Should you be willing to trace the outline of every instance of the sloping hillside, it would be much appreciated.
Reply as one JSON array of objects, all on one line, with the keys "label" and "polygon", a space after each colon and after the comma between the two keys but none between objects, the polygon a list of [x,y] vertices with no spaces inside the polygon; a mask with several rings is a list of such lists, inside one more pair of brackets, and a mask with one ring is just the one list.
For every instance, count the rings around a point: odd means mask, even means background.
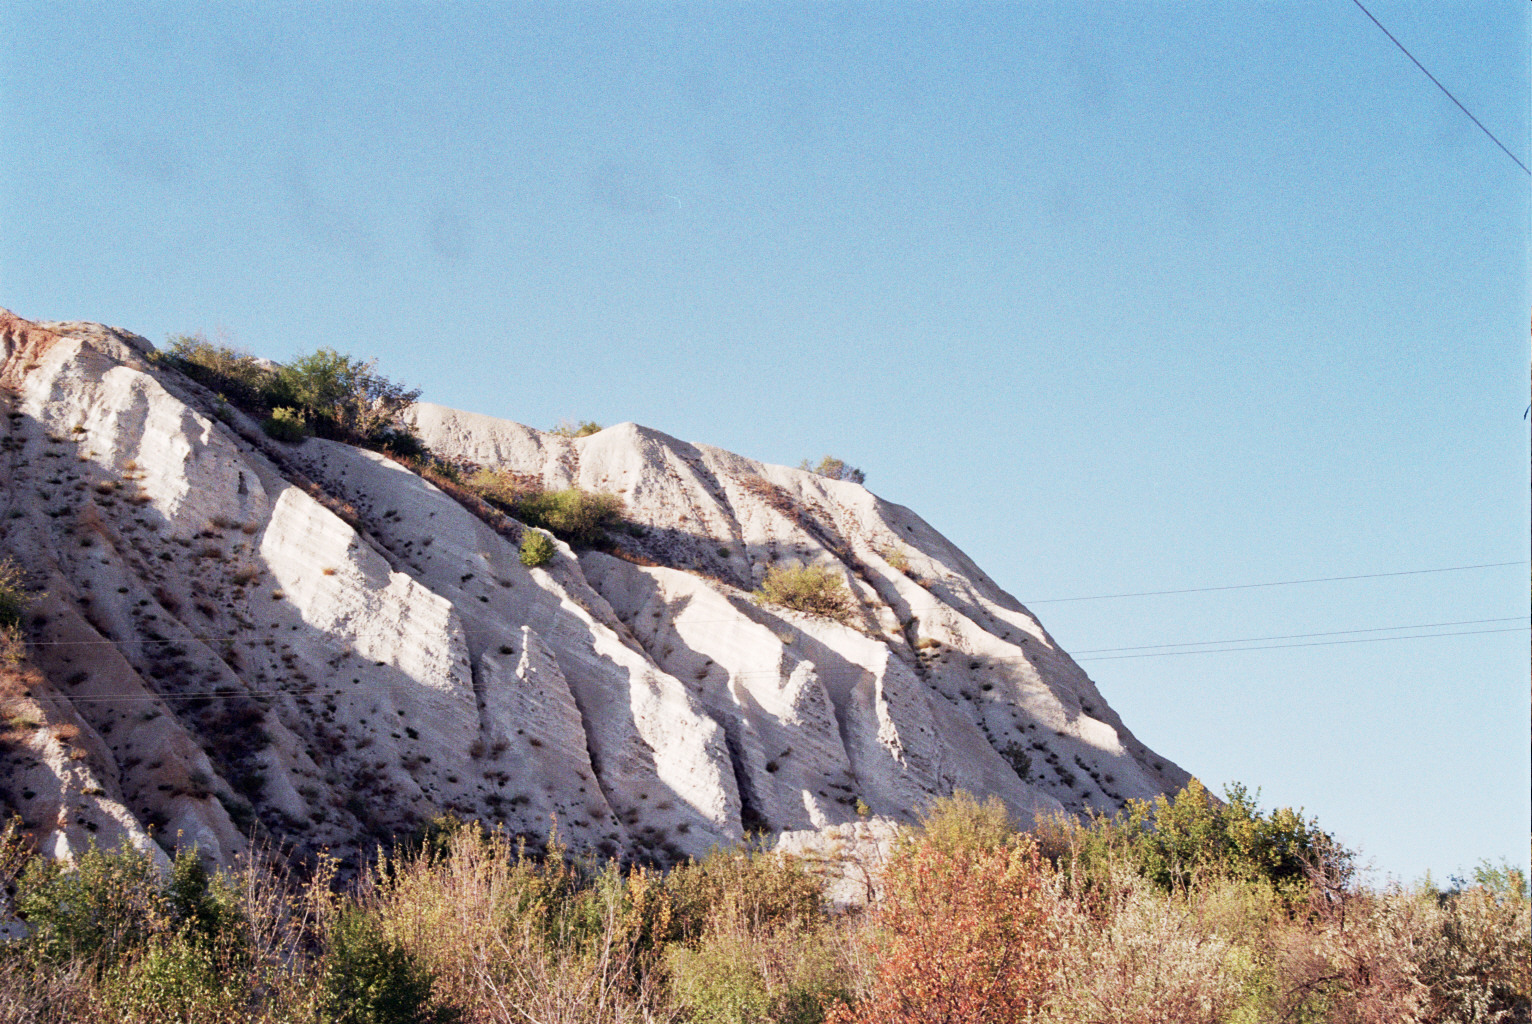
[{"label": "sloping hillside", "polygon": [[[740,838],[746,831],[818,828],[876,815],[902,819],[931,797],[958,788],[1001,797],[1016,814],[1098,807],[1178,789],[1189,776],[1141,745],[1034,617],[919,517],[855,484],[758,462],[627,423],[576,439],[424,403],[410,408],[408,421],[437,458],[505,471],[550,491],[573,487],[620,496],[626,522],[601,552],[563,545],[546,565],[528,569],[517,553],[522,524],[477,514],[406,466],[380,453],[316,438],[289,445],[161,361],[142,337],[88,323],[34,324],[0,311],[0,380],[6,427],[0,465],[0,555],[19,562],[33,592],[28,666],[6,674],[0,799],[63,854],[88,840],[146,842],[145,828],[227,860],[256,832],[348,857],[447,810],[541,836],[553,817],[574,846],[668,861]],[[853,596],[842,622],[752,600],[773,566],[823,565]]]}]

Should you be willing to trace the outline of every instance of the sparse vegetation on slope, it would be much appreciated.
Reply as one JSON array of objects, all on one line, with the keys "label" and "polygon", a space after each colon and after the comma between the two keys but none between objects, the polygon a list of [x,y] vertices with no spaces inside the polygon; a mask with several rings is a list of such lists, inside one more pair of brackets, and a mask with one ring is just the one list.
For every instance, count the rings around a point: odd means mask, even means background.
[{"label": "sparse vegetation on slope", "polygon": [[345,441],[391,448],[405,455],[421,455],[424,449],[398,418],[420,395],[420,391],[392,381],[375,371],[375,365],[325,347],[284,365],[272,363],[240,350],[210,342],[201,334],[173,336],[160,359],[261,420],[268,433],[281,440],[298,440],[310,433]]},{"label": "sparse vegetation on slope", "polygon": [[624,504],[618,496],[571,488],[555,491],[544,490],[538,479],[484,467],[459,478],[461,485],[483,501],[528,525],[546,530],[575,547],[589,548],[603,545],[608,540],[608,532],[622,523]]},{"label": "sparse vegetation on slope", "polygon": [[894,569],[900,573],[909,574],[910,570],[910,563],[907,550],[897,542],[879,551],[880,556]]},{"label": "sparse vegetation on slope", "polygon": [[622,522],[623,501],[615,495],[589,492],[574,488],[557,491],[534,491],[520,495],[512,502],[510,510],[515,517],[528,525],[543,528],[575,547],[594,547],[606,541],[608,531]]},{"label": "sparse vegetation on slope", "polygon": [[848,623],[852,618],[853,602],[840,575],[826,565],[794,565],[790,566],[771,566],[755,595],[758,602],[775,605]]}]

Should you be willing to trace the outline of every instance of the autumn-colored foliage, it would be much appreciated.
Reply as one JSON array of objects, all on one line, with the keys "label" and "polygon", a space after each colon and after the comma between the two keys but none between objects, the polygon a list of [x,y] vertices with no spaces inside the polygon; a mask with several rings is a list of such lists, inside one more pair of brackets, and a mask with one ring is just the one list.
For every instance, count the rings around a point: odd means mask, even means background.
[{"label": "autumn-colored foliage", "polygon": [[[1532,895],[1518,867],[1485,865],[1451,888],[1360,885],[1311,824],[1292,812],[1261,812],[1249,800],[1214,801],[1199,787],[1170,800],[1036,836],[1019,832],[1001,804],[958,793],[932,807],[883,862],[870,906],[833,914],[806,862],[757,849],[720,851],[668,871],[574,859],[555,837],[536,850],[501,831],[444,819],[367,867],[349,888],[336,885],[333,862],[321,860],[302,884],[265,856],[213,874],[184,852],[164,877],[139,850],[82,851],[71,866],[42,857],[18,820],[0,830],[0,920],[20,918],[26,931],[0,945],[0,1020],[22,1024],[164,1024],[333,1022],[661,1024],[1457,1024],[1526,1021],[1532,1008]],[[1294,840],[1307,840],[1300,880],[1286,872]]]},{"label": "autumn-colored foliage", "polygon": [[872,991],[853,1008],[838,1005],[827,1020],[840,1024],[998,1024],[1031,1018],[1052,987],[1052,955],[1059,942],[1051,911],[1055,904],[1049,889],[1050,871],[1031,839],[1013,832],[998,837],[982,829],[1001,811],[997,802],[988,808],[968,802],[932,821],[922,839],[901,846],[888,865],[884,899],[878,912],[877,969]]}]

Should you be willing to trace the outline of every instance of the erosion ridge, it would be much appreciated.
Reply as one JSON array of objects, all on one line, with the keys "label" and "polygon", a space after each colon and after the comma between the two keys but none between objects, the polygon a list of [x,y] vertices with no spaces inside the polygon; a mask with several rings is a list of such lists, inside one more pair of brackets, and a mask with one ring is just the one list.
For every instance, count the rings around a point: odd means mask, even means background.
[{"label": "erosion ridge", "polygon": [[[880,817],[903,821],[930,798],[959,788],[1000,797],[1019,818],[1062,809],[1116,810],[1124,800],[1178,790],[1190,777],[1140,744],[1033,616],[921,518],[855,484],[756,461],[627,422],[578,439],[422,402],[407,412],[415,432],[437,456],[622,497],[630,524],[607,553],[564,546],[546,567],[522,566],[514,541],[415,472],[379,453],[321,439],[279,444],[205,388],[152,358],[154,346],[136,334],[91,323],[34,323],[0,310],[0,397],[6,424],[0,461],[0,556],[16,560],[34,591],[27,666],[3,679],[0,811],[19,813],[50,851],[65,857],[87,842],[186,845],[227,862],[256,834],[348,858],[446,811],[542,836],[553,819],[573,847],[668,862],[743,838],[747,830],[804,831]],[[772,565],[795,561],[831,566],[857,600],[848,624],[755,603],[750,595]]]}]

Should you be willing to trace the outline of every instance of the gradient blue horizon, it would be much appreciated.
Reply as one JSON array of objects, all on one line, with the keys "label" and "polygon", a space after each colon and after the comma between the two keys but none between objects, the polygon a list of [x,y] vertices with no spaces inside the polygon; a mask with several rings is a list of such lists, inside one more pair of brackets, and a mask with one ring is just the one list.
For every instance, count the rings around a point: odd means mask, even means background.
[{"label": "gradient blue horizon", "polygon": [[[865,469],[871,489],[922,514],[1021,600],[1513,561],[1528,558],[1528,179],[1350,3],[905,5],[63,4],[12,1],[0,6],[7,55],[0,77],[0,304],[28,318],[105,320],[154,339],[199,329],[278,360],[325,345],[369,357],[434,401],[546,427],[562,418],[631,421],[777,463],[834,453]],[[1245,782],[1268,804],[1302,806],[1389,876],[1443,878],[1487,858],[1529,863],[1529,638],[1516,633],[1083,663],[1134,733],[1211,785]],[[1066,650],[1524,615],[1529,604],[1527,567],[1035,607]],[[1376,0],[1368,8],[1514,152],[1527,161],[1530,4],[1419,5]]]}]

